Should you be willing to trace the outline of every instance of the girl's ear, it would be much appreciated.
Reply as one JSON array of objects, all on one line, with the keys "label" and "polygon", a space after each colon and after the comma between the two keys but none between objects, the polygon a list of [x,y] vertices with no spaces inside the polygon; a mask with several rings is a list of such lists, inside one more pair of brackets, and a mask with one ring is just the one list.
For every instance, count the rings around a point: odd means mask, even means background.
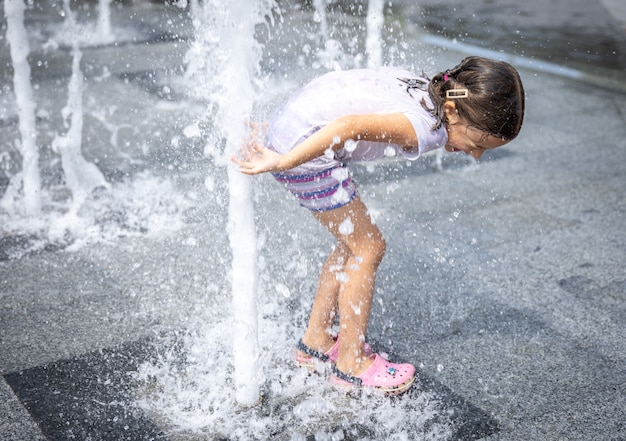
[{"label": "girl's ear", "polygon": [[444,108],[446,119],[449,124],[458,124],[460,119],[459,116],[458,111],[456,108],[456,103],[452,100],[448,100],[444,102]]}]

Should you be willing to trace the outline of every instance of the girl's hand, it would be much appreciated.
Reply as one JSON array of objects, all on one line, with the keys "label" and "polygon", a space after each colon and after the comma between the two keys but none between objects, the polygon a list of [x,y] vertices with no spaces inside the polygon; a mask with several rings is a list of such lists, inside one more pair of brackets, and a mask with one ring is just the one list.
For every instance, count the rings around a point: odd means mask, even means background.
[{"label": "girl's hand", "polygon": [[266,126],[265,124],[258,125],[252,122],[248,124],[252,129],[251,135],[248,141],[241,149],[241,158],[231,157],[232,161],[239,166],[241,172],[247,174],[252,175],[265,172],[278,171],[278,166],[281,155],[265,147],[262,143]]},{"label": "girl's hand", "polygon": [[269,149],[255,141],[251,144],[248,145],[245,152],[245,157],[241,159],[235,157],[231,157],[232,161],[239,166],[240,171],[245,174],[252,175],[266,172],[279,171],[279,163],[282,155]]}]

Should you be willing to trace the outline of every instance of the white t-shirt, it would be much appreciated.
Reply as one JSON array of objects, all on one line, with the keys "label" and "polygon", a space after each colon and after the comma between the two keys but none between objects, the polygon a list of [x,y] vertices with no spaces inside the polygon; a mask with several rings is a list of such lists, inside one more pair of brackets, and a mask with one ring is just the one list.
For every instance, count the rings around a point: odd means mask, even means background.
[{"label": "white t-shirt", "polygon": [[401,113],[407,117],[413,126],[419,145],[413,150],[405,151],[397,144],[364,141],[348,142],[332,156],[325,155],[296,168],[312,171],[327,168],[351,161],[370,161],[386,157],[399,156],[411,160],[417,159],[420,154],[442,147],[447,141],[447,132],[443,127],[435,131],[431,130],[436,120],[421,104],[422,97],[431,105],[428,93],[414,88],[407,92],[407,84],[397,78],[417,78],[414,74],[399,68],[388,67],[376,69],[360,69],[330,72],[313,80],[298,91],[274,114],[268,127],[267,142],[277,151],[284,154],[292,149],[308,136],[339,117],[347,115]]}]

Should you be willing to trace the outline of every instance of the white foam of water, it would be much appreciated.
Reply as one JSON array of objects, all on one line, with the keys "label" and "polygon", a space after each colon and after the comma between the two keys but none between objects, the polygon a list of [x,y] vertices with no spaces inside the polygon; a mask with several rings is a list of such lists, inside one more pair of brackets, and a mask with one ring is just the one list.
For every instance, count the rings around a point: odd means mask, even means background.
[{"label": "white foam of water", "polygon": [[221,317],[220,308],[212,312],[207,311],[202,319],[203,325],[193,325],[193,333],[174,338],[169,347],[176,349],[163,350],[157,362],[144,363],[134,376],[143,385],[137,392],[136,404],[173,440],[202,440],[225,439],[233,440],[302,439],[314,435],[316,439],[409,440],[420,439],[441,440],[450,439],[450,425],[442,411],[442,405],[432,393],[424,391],[392,399],[364,393],[359,397],[353,397],[334,389],[329,380],[327,370],[317,374],[293,366],[295,334],[299,332],[284,315],[288,300],[268,291],[268,298],[261,299],[261,319],[259,323],[260,361],[264,367],[262,375],[263,404],[251,409],[242,409],[235,404],[235,393],[230,376],[233,368],[229,354],[232,341],[230,320]]},{"label": "white foam of water", "polygon": [[178,231],[184,224],[184,212],[195,205],[195,201],[178,191],[171,181],[143,172],[128,180],[111,184],[109,190],[89,194],[78,211],[72,209],[72,201],[62,200],[66,187],[54,187],[42,190],[42,211],[39,216],[24,216],[6,211],[0,211],[0,239],[4,237],[22,237],[29,238],[28,242],[10,252],[9,258],[18,258],[27,253],[39,250],[50,245],[59,245],[70,251],[78,249],[86,245],[101,242],[114,242],[125,236],[132,235],[160,236]]}]

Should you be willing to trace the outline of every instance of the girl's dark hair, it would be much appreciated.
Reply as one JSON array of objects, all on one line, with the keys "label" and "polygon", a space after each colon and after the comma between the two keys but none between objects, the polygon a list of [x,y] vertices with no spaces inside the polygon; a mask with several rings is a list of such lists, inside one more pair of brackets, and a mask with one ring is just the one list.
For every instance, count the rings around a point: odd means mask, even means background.
[{"label": "girl's dark hair", "polygon": [[525,98],[523,86],[518,72],[509,63],[473,56],[464,59],[454,68],[434,75],[428,84],[428,91],[433,107],[431,107],[422,99],[422,105],[437,119],[433,129],[439,129],[446,121],[444,103],[450,98],[446,98],[446,91],[453,89],[467,89],[468,97],[455,99],[456,108],[460,117],[469,124],[494,136],[511,140],[519,134],[523,120],[525,108]]}]

